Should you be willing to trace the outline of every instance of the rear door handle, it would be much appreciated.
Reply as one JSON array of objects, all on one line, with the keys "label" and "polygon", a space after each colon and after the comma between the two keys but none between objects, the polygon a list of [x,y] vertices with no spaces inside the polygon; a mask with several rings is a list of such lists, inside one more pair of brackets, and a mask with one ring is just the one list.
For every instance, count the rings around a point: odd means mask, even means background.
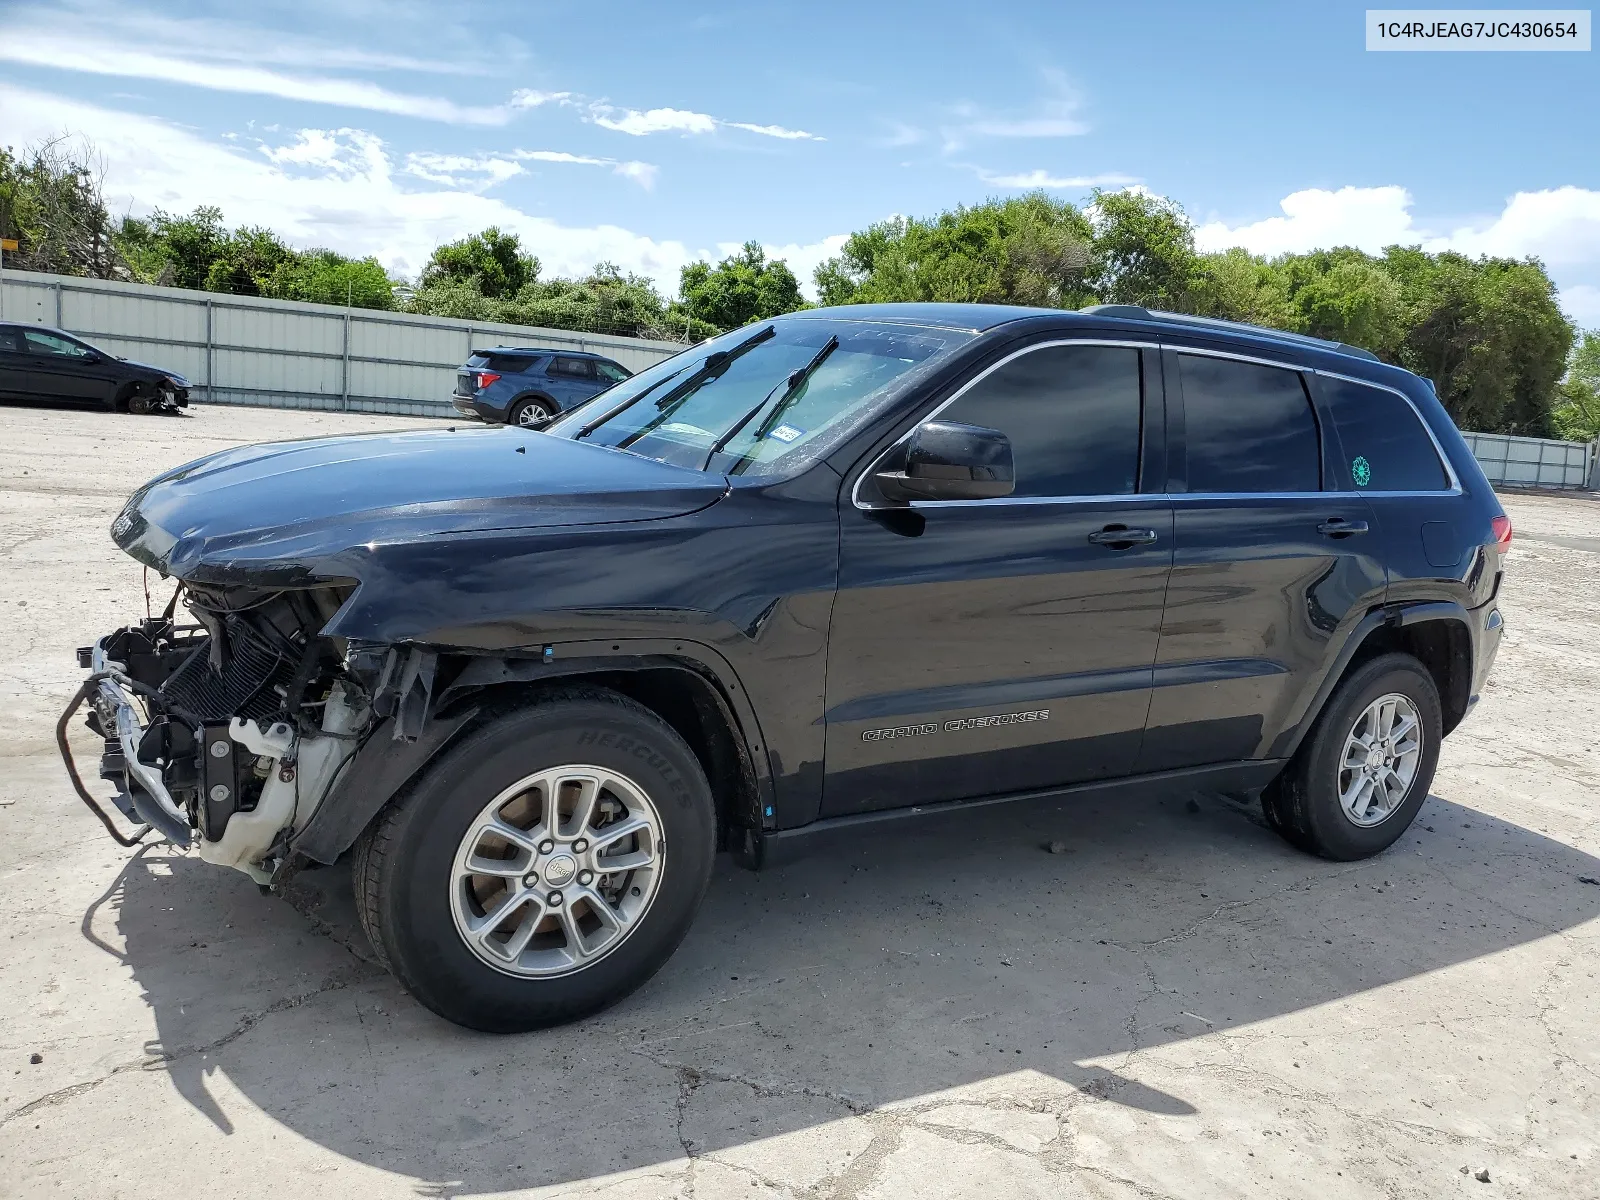
[{"label": "rear door handle", "polygon": [[1347,520],[1335,517],[1324,521],[1318,524],[1317,531],[1326,536],[1338,538],[1368,532],[1369,528],[1368,522],[1363,520]]},{"label": "rear door handle", "polygon": [[1135,528],[1114,525],[1088,534],[1088,540],[1091,544],[1108,546],[1114,549],[1126,549],[1136,545],[1149,545],[1157,541],[1157,532],[1151,529]]}]

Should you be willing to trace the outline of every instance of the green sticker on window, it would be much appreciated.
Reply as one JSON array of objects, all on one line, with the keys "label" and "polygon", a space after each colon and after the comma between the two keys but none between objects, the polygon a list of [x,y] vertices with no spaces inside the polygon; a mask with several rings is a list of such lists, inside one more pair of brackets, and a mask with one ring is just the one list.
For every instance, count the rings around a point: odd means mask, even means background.
[{"label": "green sticker on window", "polygon": [[1354,483],[1359,487],[1364,487],[1369,484],[1371,477],[1371,470],[1370,465],[1364,456],[1358,456],[1352,460],[1351,469]]}]

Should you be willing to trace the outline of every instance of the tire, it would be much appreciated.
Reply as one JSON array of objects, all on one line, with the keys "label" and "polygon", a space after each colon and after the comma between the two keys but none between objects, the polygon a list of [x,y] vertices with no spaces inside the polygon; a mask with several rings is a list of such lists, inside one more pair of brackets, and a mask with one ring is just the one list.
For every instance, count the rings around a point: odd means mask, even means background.
[{"label": "tire", "polygon": [[[691,748],[657,715],[612,691],[584,688],[558,690],[477,730],[445,754],[371,824],[356,845],[352,860],[357,909],[378,957],[420,1002],[450,1022],[486,1032],[521,1032],[579,1019],[618,1001],[648,980],[682,942],[708,885],[715,852],[715,810],[708,782]],[[592,793],[561,781],[567,770],[598,785],[594,819],[580,828],[574,817],[550,823],[539,815],[551,792],[576,806]],[[490,811],[529,832],[526,847],[500,839],[488,823]],[[624,855],[600,842],[626,820],[642,830],[619,839]],[[595,874],[587,868],[652,858],[655,865]],[[603,922],[597,903],[604,903],[612,918]],[[488,863],[488,875],[471,870]]]},{"label": "tire", "polygon": [[513,405],[508,417],[507,424],[529,429],[544,428],[557,414],[556,407],[549,401],[535,397],[519,401]]},{"label": "tire", "polygon": [[[1308,737],[1281,776],[1261,794],[1267,824],[1298,849],[1337,861],[1353,861],[1376,855],[1394,843],[1408,828],[1427,797],[1436,768],[1443,732],[1441,706],[1435,682],[1420,662],[1408,655],[1392,652],[1361,665],[1337,686]],[[1350,785],[1359,783],[1359,772],[1345,765],[1362,753],[1349,742],[1360,735],[1373,736],[1374,723],[1381,727],[1384,717],[1369,715],[1382,700],[1397,717],[1394,728],[1403,728],[1408,705],[1421,739],[1415,753],[1395,755],[1392,776],[1383,764],[1389,760],[1380,746],[1374,772],[1390,786],[1351,791]],[[1341,790],[1354,794],[1359,816],[1341,800]],[[1403,751],[1409,734],[1389,741]]]}]

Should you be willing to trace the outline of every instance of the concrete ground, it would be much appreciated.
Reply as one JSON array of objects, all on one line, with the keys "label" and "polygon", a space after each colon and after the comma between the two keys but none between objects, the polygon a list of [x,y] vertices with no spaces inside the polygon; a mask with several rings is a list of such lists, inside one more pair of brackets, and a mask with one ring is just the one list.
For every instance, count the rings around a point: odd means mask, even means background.
[{"label": "concrete ground", "polygon": [[140,571],[112,547],[106,529],[129,489],[158,470],[235,442],[407,424],[404,420],[206,408],[180,420],[11,407],[0,409],[0,712],[0,1195],[120,1197],[337,1196],[872,1197],[1593,1197],[1600,1194],[1600,839],[1593,792],[1600,783],[1600,502],[1583,497],[1507,496],[1518,533],[1502,602],[1509,630],[1484,704],[1446,746],[1433,795],[1410,833],[1376,861],[1333,865],[1292,852],[1249,812],[1208,796],[995,814],[979,830],[935,831],[754,876],[723,864],[686,944],[652,983],[595,1021],[509,1039],[466,1033],[421,1010],[375,963],[354,921],[344,870],[305,873],[291,904],[261,896],[247,879],[158,847],[119,849],[69,791],[52,745],[52,721],[77,680],[72,648],[144,611]]}]

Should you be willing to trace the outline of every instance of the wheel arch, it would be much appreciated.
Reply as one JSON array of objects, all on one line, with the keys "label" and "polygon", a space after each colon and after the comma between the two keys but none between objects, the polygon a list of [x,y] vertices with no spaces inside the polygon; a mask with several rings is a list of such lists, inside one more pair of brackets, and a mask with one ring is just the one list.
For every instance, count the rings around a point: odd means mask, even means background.
[{"label": "wheel arch", "polygon": [[1423,601],[1373,611],[1354,627],[1302,719],[1279,738],[1270,756],[1291,758],[1316,724],[1338,686],[1365,663],[1383,654],[1397,652],[1416,658],[1431,675],[1440,696],[1444,734],[1450,733],[1463,719],[1469,707],[1473,666],[1470,615],[1462,605],[1449,601]]},{"label": "wheel arch", "polygon": [[440,752],[473,729],[508,712],[539,703],[542,696],[564,684],[580,683],[624,694],[661,718],[686,742],[705,771],[716,805],[719,844],[745,855],[755,842],[773,790],[753,713],[741,687],[705,663],[687,657],[634,652],[548,663],[541,659],[464,656],[452,664],[441,663],[440,686],[426,725],[413,743],[393,740],[393,717],[385,720],[369,735],[290,848],[315,861],[331,863],[400,795]]}]

